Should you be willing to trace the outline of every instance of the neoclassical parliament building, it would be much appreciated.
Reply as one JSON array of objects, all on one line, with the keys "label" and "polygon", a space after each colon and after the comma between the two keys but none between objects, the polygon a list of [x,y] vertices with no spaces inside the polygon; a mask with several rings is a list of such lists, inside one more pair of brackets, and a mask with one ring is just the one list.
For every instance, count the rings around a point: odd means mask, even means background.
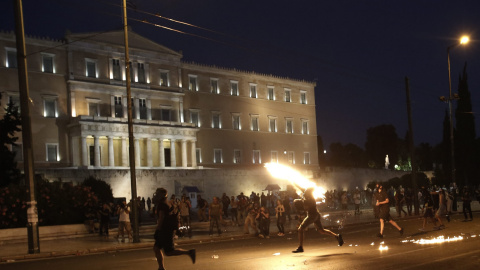
[{"label": "neoclassical parliament building", "polygon": [[[100,33],[67,34],[63,40],[54,40],[49,38],[26,36],[26,43],[34,160],[36,170],[72,171],[127,170],[129,165],[126,78],[130,75],[131,82],[132,110],[136,169],[145,171],[170,170],[202,170],[217,169],[243,171],[262,167],[264,163],[275,162],[288,164],[302,170],[315,170],[318,166],[318,157],[314,89],[316,83],[307,81],[193,63],[182,60],[182,53],[163,46],[129,30],[129,63],[125,62],[124,32],[120,31]],[[20,105],[15,34],[11,32],[0,32],[0,92],[2,96],[0,118],[4,115],[8,102]],[[20,133],[17,145],[10,146],[15,153],[19,168],[23,168],[22,139]],[[130,74],[126,74],[126,64],[130,67]]]}]

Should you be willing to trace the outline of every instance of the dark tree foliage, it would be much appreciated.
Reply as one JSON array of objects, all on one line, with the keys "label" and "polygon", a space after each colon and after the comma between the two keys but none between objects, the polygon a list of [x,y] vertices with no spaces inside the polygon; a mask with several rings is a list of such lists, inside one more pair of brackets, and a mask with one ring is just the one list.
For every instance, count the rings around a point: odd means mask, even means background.
[{"label": "dark tree foliage", "polygon": [[90,176],[84,180],[83,185],[84,186],[90,187],[92,191],[96,194],[98,198],[101,203],[109,203],[113,202],[113,192],[110,185],[104,181],[93,176]]},{"label": "dark tree foliage", "polygon": [[457,102],[457,107],[455,111],[455,117],[456,123],[454,147],[455,145],[455,159],[457,184],[461,186],[465,184],[474,184],[477,180],[476,166],[480,164],[480,160],[475,160],[476,155],[474,151],[475,140],[476,138],[474,116],[472,110],[471,95],[468,88],[468,78],[466,70],[467,64],[465,63],[464,69],[459,79],[458,92],[459,98]]},{"label": "dark tree foliage", "polygon": [[435,171],[435,177],[441,178],[448,182],[452,181],[446,179],[452,179],[451,154],[451,148],[449,118],[448,108],[445,112],[443,123],[443,134],[441,143],[436,146],[434,150],[436,167],[434,171]]},{"label": "dark tree foliage", "polygon": [[320,166],[326,166],[326,160],[324,151],[325,149],[323,144],[323,140],[321,136],[317,136],[317,140],[318,156],[318,162]]},{"label": "dark tree foliage", "polygon": [[433,150],[429,143],[421,143],[420,145],[416,147],[415,152],[416,164],[419,171],[429,171],[433,170],[434,159],[432,158],[434,157]]},{"label": "dark tree foliage", "polygon": [[329,164],[333,166],[337,166],[339,167],[344,166],[344,156],[345,158],[344,148],[342,144],[340,143],[331,143],[329,149]]},{"label": "dark tree foliage", "polygon": [[367,157],[369,161],[369,165],[374,168],[381,168],[385,166],[385,158],[387,154],[389,157],[390,166],[396,165],[399,155],[399,150],[398,144],[399,140],[394,126],[385,124],[374,127],[367,129],[367,140],[365,144],[365,149]]},{"label": "dark tree foliage", "polygon": [[[18,137],[14,137],[16,133],[21,131],[20,127],[21,123],[20,115],[18,111],[18,107],[9,102],[4,115],[2,119],[0,119],[0,181],[0,187],[4,187],[10,184],[17,184],[20,180],[20,172],[17,167],[17,164],[15,160],[15,154],[7,147],[10,145],[14,145],[18,139]],[[0,98],[1,100],[1,93]]]},{"label": "dark tree foliage", "polygon": [[358,168],[367,167],[367,162],[365,156],[365,151],[357,145],[350,143],[344,146],[340,143],[332,143],[330,146],[330,155],[329,164],[334,166],[345,167],[356,167]]},{"label": "dark tree foliage", "polygon": [[346,166],[351,167],[367,167],[367,161],[365,157],[365,151],[361,148],[354,144],[350,143],[346,145],[345,145],[346,165]]},{"label": "dark tree foliage", "polygon": [[[87,216],[97,213],[99,201],[95,193],[92,192],[90,187],[81,185],[74,186],[70,183],[54,182],[50,182],[40,177],[35,177],[35,183],[39,223],[41,226],[50,225],[76,224],[83,223]],[[20,184],[18,185],[11,185],[7,187],[0,188],[0,229],[8,228],[25,227],[27,222],[26,211],[28,194],[25,185]]]}]

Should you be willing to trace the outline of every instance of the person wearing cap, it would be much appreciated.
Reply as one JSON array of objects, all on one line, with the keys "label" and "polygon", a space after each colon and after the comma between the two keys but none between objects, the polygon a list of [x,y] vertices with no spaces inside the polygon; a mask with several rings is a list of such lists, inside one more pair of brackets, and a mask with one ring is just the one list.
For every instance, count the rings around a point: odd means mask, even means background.
[{"label": "person wearing cap", "polygon": [[166,189],[162,188],[158,188],[153,196],[153,201],[156,207],[157,219],[157,227],[154,235],[155,243],[153,248],[158,264],[159,270],[164,270],[164,257],[162,252],[162,248],[166,256],[170,256],[189,255],[193,263],[195,263],[196,257],[196,253],[195,249],[188,250],[180,249],[175,249],[173,241],[175,228],[178,224],[178,220],[177,216],[174,212],[174,206],[167,200],[168,194]]},{"label": "person wearing cap", "polygon": [[309,225],[313,223],[315,227],[318,232],[323,234],[330,235],[336,238],[339,246],[343,246],[344,242],[341,234],[337,234],[327,229],[323,228],[321,221],[321,216],[316,207],[316,201],[313,194],[315,188],[307,188],[304,193],[304,198],[295,200],[297,205],[298,205],[300,201],[303,202],[303,206],[307,214],[303,221],[300,225],[298,229],[299,245],[297,249],[292,251],[294,253],[299,253],[304,252],[303,246],[304,238],[304,231]]},{"label": "person wearing cap", "polygon": [[377,190],[378,193],[376,197],[376,204],[379,208],[378,216],[380,221],[380,230],[379,234],[377,234],[378,237],[383,238],[384,225],[385,221],[391,224],[396,228],[397,228],[401,236],[402,234],[403,236],[404,229],[398,226],[398,224],[391,218],[390,213],[390,209],[388,195],[383,189],[383,185],[379,185],[378,189]]}]

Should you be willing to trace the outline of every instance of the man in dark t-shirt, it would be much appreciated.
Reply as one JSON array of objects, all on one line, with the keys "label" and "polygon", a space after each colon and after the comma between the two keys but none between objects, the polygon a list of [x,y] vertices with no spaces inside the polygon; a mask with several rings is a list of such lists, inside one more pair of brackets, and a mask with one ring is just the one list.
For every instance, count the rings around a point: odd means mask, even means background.
[{"label": "man in dark t-shirt", "polygon": [[304,231],[309,225],[313,223],[316,229],[320,233],[330,235],[336,238],[339,246],[342,246],[344,242],[341,234],[336,234],[331,231],[327,229],[324,229],[321,223],[321,217],[316,207],[316,203],[315,199],[313,195],[314,188],[307,188],[304,193],[303,204],[304,208],[307,213],[307,215],[303,221],[300,225],[298,229],[299,245],[297,249],[291,252],[295,253],[299,253],[304,251],[303,247],[304,235]]},{"label": "man in dark t-shirt", "polygon": [[398,229],[400,233],[400,235],[403,235],[403,228],[400,228],[397,223],[393,220],[392,219],[390,215],[390,210],[388,194],[383,190],[383,186],[380,185],[377,191],[378,193],[376,197],[376,204],[379,208],[380,231],[380,233],[376,235],[383,239],[384,223],[388,222]]},{"label": "man in dark t-shirt", "polygon": [[167,199],[168,194],[165,188],[158,188],[153,197],[153,201],[155,204],[157,213],[157,227],[154,235],[155,243],[153,248],[158,263],[159,269],[164,269],[162,248],[166,256],[170,256],[189,255],[193,263],[195,263],[196,255],[195,249],[188,250],[180,249],[175,249],[173,241],[174,231],[176,226],[175,221],[178,226],[178,220],[176,214],[174,214],[174,208]]}]

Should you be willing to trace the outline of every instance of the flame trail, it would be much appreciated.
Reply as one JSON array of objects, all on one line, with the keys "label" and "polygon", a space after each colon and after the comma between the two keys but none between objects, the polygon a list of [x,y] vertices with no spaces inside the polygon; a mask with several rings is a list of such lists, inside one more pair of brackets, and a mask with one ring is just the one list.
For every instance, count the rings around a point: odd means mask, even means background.
[{"label": "flame trail", "polygon": [[265,167],[274,178],[290,181],[298,190],[298,187],[305,189],[310,187],[314,187],[314,194],[315,199],[320,199],[324,200],[325,198],[324,194],[326,192],[324,188],[318,186],[312,181],[306,178],[299,172],[287,166],[275,163],[265,163]]},{"label": "flame trail", "polygon": [[449,237],[445,239],[445,237],[444,236],[440,236],[432,239],[421,239],[414,241],[413,242],[413,243],[420,244],[436,244],[448,242],[459,241],[463,240],[464,238],[461,236],[456,237],[456,236],[451,238]]},{"label": "flame trail", "polygon": [[388,246],[386,246],[380,245],[379,248],[380,251],[387,250],[389,249]]}]

